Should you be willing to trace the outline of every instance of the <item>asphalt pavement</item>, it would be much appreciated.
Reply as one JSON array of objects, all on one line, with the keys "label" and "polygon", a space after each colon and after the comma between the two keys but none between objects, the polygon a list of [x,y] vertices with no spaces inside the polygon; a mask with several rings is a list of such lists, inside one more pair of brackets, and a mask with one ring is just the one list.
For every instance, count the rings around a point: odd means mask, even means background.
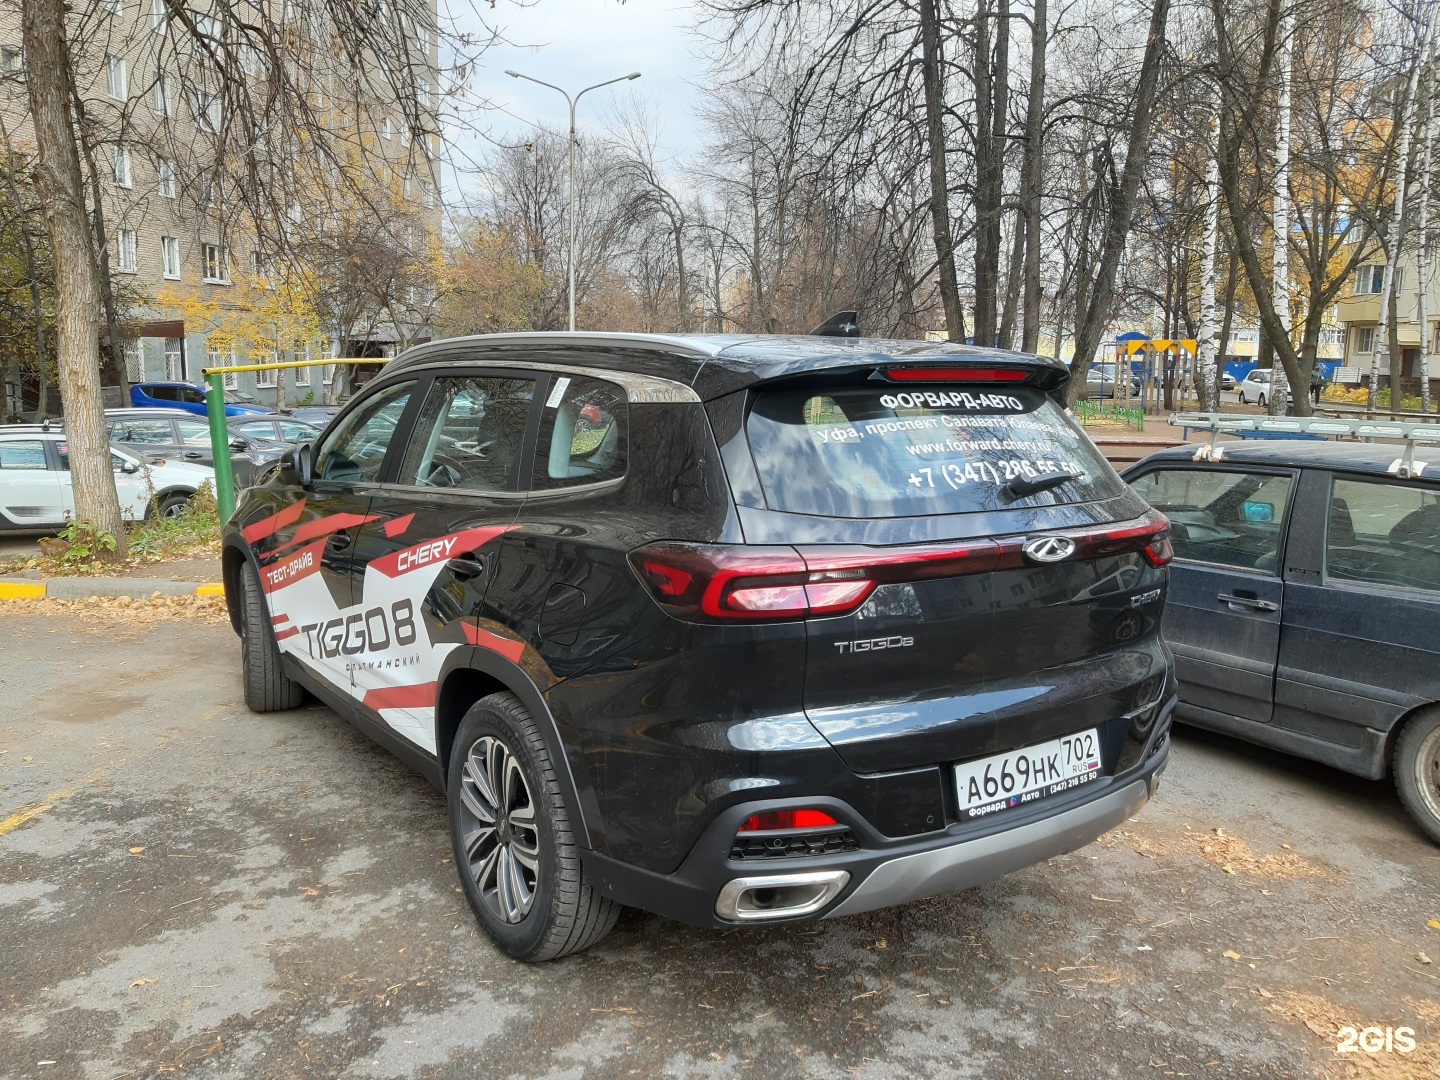
[{"label": "asphalt pavement", "polygon": [[[763,930],[702,931],[631,911],[596,949],[535,968],[512,962],[492,948],[464,905],[449,858],[442,798],[322,706],[257,717],[241,704],[237,643],[228,625],[57,608],[53,602],[0,604],[0,1069],[2,1077],[643,1077],[1299,1077],[1323,1074],[1440,1076],[1440,962],[1440,863],[1440,853],[1405,818],[1392,789],[1209,735],[1180,733],[1157,800],[1101,843],[966,893],[848,919]],[[1337,1054],[1345,1027],[1414,1028],[1414,1051]]]}]

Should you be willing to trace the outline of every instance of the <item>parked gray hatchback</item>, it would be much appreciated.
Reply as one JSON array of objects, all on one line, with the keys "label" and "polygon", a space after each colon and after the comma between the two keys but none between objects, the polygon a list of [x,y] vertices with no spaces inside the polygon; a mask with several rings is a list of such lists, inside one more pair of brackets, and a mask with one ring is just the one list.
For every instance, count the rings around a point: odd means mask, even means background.
[{"label": "parked gray hatchback", "polygon": [[1392,775],[1405,807],[1428,836],[1440,844],[1440,500],[1440,450],[1418,450],[1413,479],[1391,473],[1402,449],[1394,445],[1287,440],[1267,443],[1225,443],[1221,462],[1195,461],[1193,445],[1160,450],[1122,474],[1135,491],[1170,519],[1174,552],[1162,633],[1174,651],[1180,686],[1177,719],[1312,759],[1370,779]]}]

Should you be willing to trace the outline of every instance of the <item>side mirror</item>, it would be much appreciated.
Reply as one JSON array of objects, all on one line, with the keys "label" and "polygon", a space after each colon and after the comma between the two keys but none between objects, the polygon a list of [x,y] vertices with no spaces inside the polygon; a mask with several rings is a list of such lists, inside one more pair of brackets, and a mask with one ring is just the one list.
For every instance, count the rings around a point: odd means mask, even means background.
[{"label": "side mirror", "polygon": [[125,474],[133,474],[139,472],[139,468],[134,462],[126,461],[120,465],[120,471]]},{"label": "side mirror", "polygon": [[249,449],[249,443],[243,438],[237,438],[231,440],[229,445],[230,450],[239,452]]},{"label": "side mirror", "polygon": [[308,443],[301,443],[286,451],[280,459],[280,475],[284,483],[291,486],[306,486],[313,480],[313,447]]}]

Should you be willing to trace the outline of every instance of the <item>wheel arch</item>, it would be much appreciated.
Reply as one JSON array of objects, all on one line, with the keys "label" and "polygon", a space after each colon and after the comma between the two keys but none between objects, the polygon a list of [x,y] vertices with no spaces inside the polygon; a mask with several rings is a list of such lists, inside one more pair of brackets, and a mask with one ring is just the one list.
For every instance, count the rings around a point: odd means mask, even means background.
[{"label": "wheel arch", "polygon": [[1381,771],[1374,779],[1383,779],[1388,776],[1393,776],[1393,767],[1395,748],[1403,731],[1412,721],[1425,715],[1440,712],[1440,703],[1432,701],[1415,706],[1400,715],[1390,727],[1385,737],[1381,762]]},{"label": "wheel arch", "polygon": [[560,731],[540,689],[523,669],[497,653],[479,646],[467,646],[453,650],[446,660],[438,679],[435,712],[435,748],[441,777],[447,777],[453,741],[464,715],[475,702],[493,693],[508,692],[521,701],[544,735],[578,845],[586,850],[592,847],[590,830],[584,814],[584,807]]},{"label": "wheel arch", "polygon": [[230,534],[222,543],[221,561],[221,576],[229,619],[233,629],[237,635],[242,633],[242,623],[240,613],[240,579],[241,567],[248,561],[254,564],[258,575],[259,566],[253,554],[240,538],[238,534]]}]

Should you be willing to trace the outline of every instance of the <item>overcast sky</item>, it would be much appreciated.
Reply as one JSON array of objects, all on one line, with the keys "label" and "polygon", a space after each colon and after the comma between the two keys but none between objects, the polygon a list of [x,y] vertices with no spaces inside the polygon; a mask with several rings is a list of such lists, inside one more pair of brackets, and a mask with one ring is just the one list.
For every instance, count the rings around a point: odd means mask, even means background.
[{"label": "overcast sky", "polygon": [[[482,0],[474,0],[489,24],[502,30],[507,42],[486,52],[483,70],[471,78],[473,92],[492,101],[496,108],[489,115],[492,136],[521,132],[537,121],[562,132],[569,122],[565,100],[556,92],[504,74],[507,67],[563,87],[572,93],[594,83],[639,70],[641,79],[590,92],[581,99],[576,122],[581,134],[603,126],[606,111],[635,93],[658,120],[666,152],[683,157],[697,149],[698,133],[691,109],[706,66],[698,42],[690,32],[694,19],[690,0],[541,0],[523,5],[501,0],[492,12]],[[457,12],[469,9],[462,3],[450,9]]]}]

